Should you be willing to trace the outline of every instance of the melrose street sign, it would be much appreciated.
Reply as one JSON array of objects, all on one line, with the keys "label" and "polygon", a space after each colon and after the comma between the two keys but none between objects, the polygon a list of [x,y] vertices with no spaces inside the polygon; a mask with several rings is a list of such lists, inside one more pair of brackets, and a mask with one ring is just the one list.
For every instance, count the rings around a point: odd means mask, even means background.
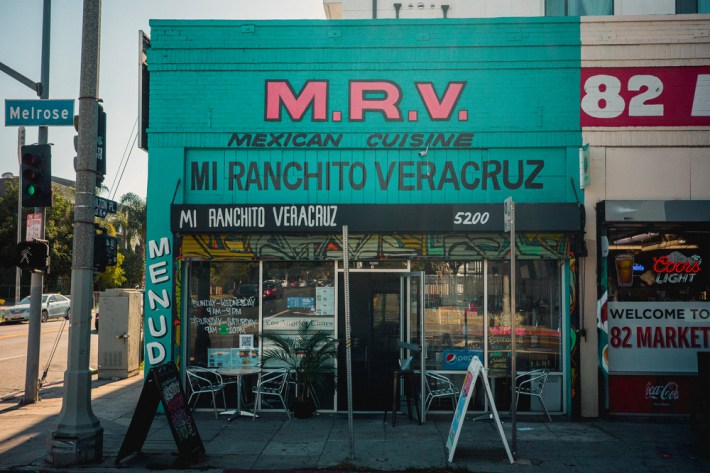
[{"label": "melrose street sign", "polygon": [[74,100],[13,100],[7,99],[5,102],[5,126],[73,126],[74,106]]}]

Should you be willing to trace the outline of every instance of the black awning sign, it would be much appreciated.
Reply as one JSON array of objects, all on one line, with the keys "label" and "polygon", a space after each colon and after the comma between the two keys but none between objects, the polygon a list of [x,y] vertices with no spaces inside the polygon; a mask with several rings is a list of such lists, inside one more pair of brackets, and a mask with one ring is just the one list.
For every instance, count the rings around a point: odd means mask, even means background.
[{"label": "black awning sign", "polygon": [[[504,204],[494,204],[336,204],[332,205],[314,204],[279,205],[275,204],[251,205],[200,204],[171,206],[171,230],[175,233],[236,233],[255,232],[270,233],[337,232],[346,224],[352,232],[382,233],[391,232],[504,232]],[[579,207],[573,203],[518,204],[516,227],[520,231],[578,232],[581,224]]]}]

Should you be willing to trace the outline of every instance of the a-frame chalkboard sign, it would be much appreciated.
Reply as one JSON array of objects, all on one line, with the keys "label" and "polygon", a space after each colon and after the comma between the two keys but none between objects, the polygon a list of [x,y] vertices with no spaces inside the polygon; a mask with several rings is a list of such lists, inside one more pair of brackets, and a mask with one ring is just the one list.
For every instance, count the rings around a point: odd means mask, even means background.
[{"label": "a-frame chalkboard sign", "polygon": [[467,410],[475,388],[476,381],[480,376],[491,409],[491,413],[480,416],[473,420],[484,418],[494,419],[495,423],[509,460],[512,465],[515,462],[505,436],[488,380],[488,370],[482,364],[477,356],[474,356],[469,365],[466,374],[452,422],[446,444],[446,449],[448,456],[448,461],[452,462]]},{"label": "a-frame chalkboard sign", "polygon": [[188,464],[195,462],[205,453],[205,449],[186,401],[177,370],[172,360],[153,367],[149,371],[144,383],[139,399],[126,435],[115,461],[116,466],[122,460],[132,454],[140,451],[147,436],[158,406],[161,402],[179,453],[179,463]]}]

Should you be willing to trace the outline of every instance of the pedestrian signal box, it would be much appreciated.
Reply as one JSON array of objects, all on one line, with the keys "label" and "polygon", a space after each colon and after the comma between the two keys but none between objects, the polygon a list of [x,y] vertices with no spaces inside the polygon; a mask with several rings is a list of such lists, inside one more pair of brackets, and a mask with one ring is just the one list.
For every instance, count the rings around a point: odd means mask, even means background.
[{"label": "pedestrian signal box", "polygon": [[101,233],[94,234],[94,269],[99,272],[105,271],[107,266],[115,266],[117,263],[117,238]]},{"label": "pedestrian signal box", "polygon": [[43,240],[36,240],[32,241],[26,241],[18,243],[17,247],[16,266],[22,269],[28,269],[34,271],[47,271],[49,267],[49,263],[50,259],[49,254],[49,246],[47,241]]}]

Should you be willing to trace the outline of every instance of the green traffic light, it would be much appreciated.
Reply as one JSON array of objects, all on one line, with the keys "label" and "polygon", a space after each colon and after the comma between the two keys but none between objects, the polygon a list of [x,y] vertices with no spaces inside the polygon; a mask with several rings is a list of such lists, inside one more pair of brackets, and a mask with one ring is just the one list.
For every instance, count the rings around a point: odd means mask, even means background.
[{"label": "green traffic light", "polygon": [[32,196],[34,196],[36,192],[36,187],[33,185],[31,184],[26,187],[26,191],[27,195]]}]

